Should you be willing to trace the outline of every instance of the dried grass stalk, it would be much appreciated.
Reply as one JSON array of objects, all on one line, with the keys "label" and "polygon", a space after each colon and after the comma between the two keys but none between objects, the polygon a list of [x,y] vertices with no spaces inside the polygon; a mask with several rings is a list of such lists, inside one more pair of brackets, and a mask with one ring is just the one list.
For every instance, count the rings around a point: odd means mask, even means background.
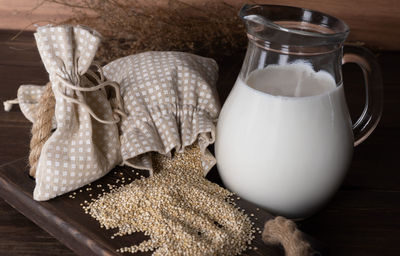
[{"label": "dried grass stalk", "polygon": [[238,9],[222,1],[194,4],[190,4],[177,0],[170,0],[164,4],[154,0],[149,2],[134,0],[130,1],[116,0],[45,0],[45,2],[56,3],[68,8],[72,8],[75,15],[65,22],[90,26],[98,31],[104,36],[103,43],[98,52],[98,56],[104,63],[123,56],[151,50],[162,51],[168,50],[189,52],[213,58],[219,60],[245,48],[246,40],[243,26],[237,14]]}]

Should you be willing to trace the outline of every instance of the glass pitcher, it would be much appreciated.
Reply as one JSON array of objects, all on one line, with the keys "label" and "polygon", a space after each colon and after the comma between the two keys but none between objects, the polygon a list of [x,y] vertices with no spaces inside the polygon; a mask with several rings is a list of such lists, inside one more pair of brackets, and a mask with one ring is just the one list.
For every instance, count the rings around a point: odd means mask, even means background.
[{"label": "glass pitcher", "polygon": [[[371,53],[364,49],[355,47],[346,48],[343,55],[343,44],[349,32],[348,26],[342,21],[334,17],[315,11],[294,7],[270,5],[244,5],[239,14],[245,23],[249,42],[247,51],[240,74],[221,111],[217,127],[217,133],[215,146],[218,169],[224,184],[231,190],[246,199],[274,213],[295,219],[308,217],[328,201],[341,184],[352,157],[353,148],[367,138],[375,128],[380,119],[382,110],[382,85],[379,67]],[[341,65],[348,62],[358,63],[364,73],[366,92],[366,104],[360,118],[352,124],[345,99],[342,76]]]}]

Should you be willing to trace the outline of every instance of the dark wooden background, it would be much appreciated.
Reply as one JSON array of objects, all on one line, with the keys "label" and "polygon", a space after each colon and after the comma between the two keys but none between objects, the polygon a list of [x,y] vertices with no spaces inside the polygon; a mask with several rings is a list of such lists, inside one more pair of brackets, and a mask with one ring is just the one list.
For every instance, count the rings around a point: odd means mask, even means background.
[{"label": "dark wooden background", "polygon": [[[400,82],[398,61],[400,57],[400,52],[378,52],[377,56],[382,68],[385,98],[383,118],[376,131],[362,144],[355,149],[352,165],[340,190],[326,208],[314,216],[299,223],[301,229],[326,244],[332,255],[400,255],[400,169],[398,165],[400,154]],[[11,31],[0,31],[0,101],[15,97],[19,84],[45,84],[48,76],[42,65],[30,33],[25,33],[15,41],[8,40],[16,33]],[[76,255],[0,199],[0,255],[34,255]],[[24,119],[17,107],[10,112],[0,111],[0,167],[26,157],[28,150],[30,123]],[[354,119],[359,113],[363,104],[362,73],[356,66],[349,64],[344,67],[345,84],[347,99]],[[222,74],[227,80],[222,84],[232,84],[242,61],[238,57],[223,63]],[[223,87],[221,97],[228,94],[228,87]]]}]

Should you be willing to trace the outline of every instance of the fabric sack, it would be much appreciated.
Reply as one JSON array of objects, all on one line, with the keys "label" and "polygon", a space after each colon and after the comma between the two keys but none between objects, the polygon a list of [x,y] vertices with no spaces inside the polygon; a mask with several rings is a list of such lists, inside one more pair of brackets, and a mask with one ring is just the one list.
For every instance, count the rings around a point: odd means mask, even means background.
[{"label": "fabric sack", "polygon": [[202,163],[205,174],[215,165],[216,161],[206,148],[215,141],[215,127],[220,109],[219,101],[215,86],[218,76],[218,66],[214,60],[182,52],[146,52],[118,59],[106,65],[103,69],[107,79],[117,82],[120,86],[125,109],[129,116],[120,123],[121,154],[124,164],[137,168],[152,171],[152,167],[150,153],[155,152],[165,155],[171,155],[172,151],[180,152],[197,141],[202,151]]},{"label": "fabric sack", "polygon": [[100,36],[94,31],[83,27],[61,26],[45,26],[38,29],[35,36],[39,52],[50,79],[56,102],[55,110],[56,130],[46,142],[42,149],[36,173],[36,185],[33,196],[35,200],[46,200],[76,189],[101,177],[121,161],[120,148],[117,125],[112,121],[108,124],[101,123],[94,119],[88,110],[96,110],[96,114],[100,119],[109,120],[114,120],[112,108],[104,90],[98,90],[85,92],[78,89],[94,86],[91,82],[83,76],[88,70],[91,65],[100,41]]}]

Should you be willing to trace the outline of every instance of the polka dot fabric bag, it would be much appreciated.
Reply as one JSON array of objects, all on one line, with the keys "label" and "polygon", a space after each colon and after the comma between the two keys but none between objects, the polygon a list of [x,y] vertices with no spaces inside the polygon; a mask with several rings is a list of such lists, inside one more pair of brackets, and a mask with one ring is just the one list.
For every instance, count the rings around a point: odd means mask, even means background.
[{"label": "polka dot fabric bag", "polygon": [[[35,36],[39,52],[46,69],[49,75],[56,102],[55,111],[56,129],[44,145],[41,152],[36,172],[36,185],[33,196],[35,200],[47,200],[80,187],[103,176],[117,164],[121,162],[120,147],[118,136],[118,130],[111,106],[104,89],[90,90],[85,89],[95,86],[84,74],[88,73],[100,41],[100,36],[95,32],[82,27],[60,26],[55,27],[46,26],[38,29]],[[94,117],[102,122],[97,121]]]}]

